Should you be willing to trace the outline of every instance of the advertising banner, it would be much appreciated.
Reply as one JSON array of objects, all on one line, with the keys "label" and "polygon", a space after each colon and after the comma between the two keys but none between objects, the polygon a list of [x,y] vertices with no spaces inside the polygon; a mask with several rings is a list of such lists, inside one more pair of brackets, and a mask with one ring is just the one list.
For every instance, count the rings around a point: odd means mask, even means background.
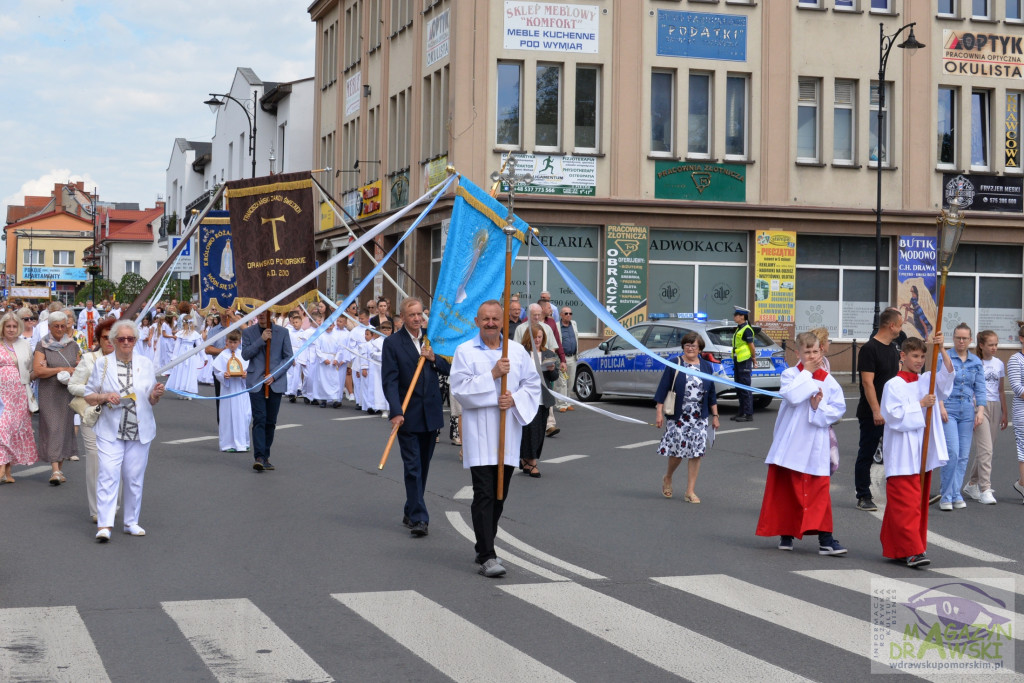
[{"label": "advertising banner", "polygon": [[380,213],[382,208],[381,203],[382,181],[378,180],[358,188],[362,199],[362,204],[359,215],[361,218],[375,215]]},{"label": "advertising banner", "polygon": [[657,55],[665,56],[746,62],[747,18],[741,15],[705,13],[671,10],[658,10],[657,21]]},{"label": "advertising banner", "polygon": [[917,337],[929,341],[933,332],[937,311],[936,298],[937,266],[937,236],[899,236],[897,271],[897,306],[904,315],[903,329],[907,335]]},{"label": "advertising banner", "polygon": [[697,201],[721,201],[744,202],[746,198],[745,178],[746,166],[739,164],[722,164],[685,161],[657,161],[655,167],[655,197],[662,199],[679,199]]},{"label": "advertising banner", "polygon": [[[630,327],[647,319],[647,297],[649,230],[648,226],[622,225],[607,225],[606,229],[605,242],[605,277],[604,281],[605,307],[624,327]],[[605,336],[611,336],[614,332],[606,327]]]},{"label": "advertising banner", "polygon": [[976,33],[963,31],[943,30],[942,70],[948,74],[1014,79],[1019,80],[1024,76],[1024,48],[1022,44],[1024,37],[986,32]]},{"label": "advertising banner", "polygon": [[52,281],[85,281],[89,277],[85,268],[69,267],[55,267],[23,266],[21,279],[25,281],[39,281],[43,280]]},{"label": "advertising banner", "polygon": [[352,76],[345,80],[345,112],[344,116],[347,117],[358,114],[360,108],[361,86],[361,72],[357,72]]},{"label": "advertising banner", "polygon": [[[254,308],[295,284],[314,269],[314,230],[320,216],[313,202],[311,174],[303,172],[227,182],[226,196],[230,203],[230,220],[236,282],[238,293],[235,306]],[[283,301],[271,308],[272,312],[287,312],[300,303],[317,299],[317,284],[314,280],[307,283],[287,301]]]},{"label": "advertising banner", "polygon": [[[542,194],[572,196],[596,196],[596,157],[587,156],[532,154],[520,154],[515,154],[517,174],[533,173],[533,181],[529,184],[518,184],[516,191],[523,194]],[[502,167],[509,155],[505,152],[502,156]],[[502,192],[508,192],[508,185],[502,183]]]},{"label": "advertising banner", "polygon": [[449,56],[450,10],[446,10],[426,23],[426,56],[425,63],[427,67]]},{"label": "advertising banner", "polygon": [[795,333],[796,233],[791,231],[758,231],[756,236],[755,259],[755,293],[754,320],[770,338],[777,343],[793,338]]},{"label": "advertising banner", "polygon": [[943,174],[943,208],[949,209],[949,200],[959,195],[964,210],[976,211],[1024,213],[1024,178],[1020,177],[965,174]]},{"label": "advertising banner", "polygon": [[600,13],[598,6],[506,0],[504,8],[504,48],[512,50],[536,50],[584,54],[596,54],[598,50],[599,17]]},{"label": "advertising banner", "polygon": [[199,251],[200,255],[199,272],[200,289],[199,296],[199,306],[205,315],[211,309],[222,311],[231,307],[237,297],[229,212],[213,210],[208,213],[199,227]]}]

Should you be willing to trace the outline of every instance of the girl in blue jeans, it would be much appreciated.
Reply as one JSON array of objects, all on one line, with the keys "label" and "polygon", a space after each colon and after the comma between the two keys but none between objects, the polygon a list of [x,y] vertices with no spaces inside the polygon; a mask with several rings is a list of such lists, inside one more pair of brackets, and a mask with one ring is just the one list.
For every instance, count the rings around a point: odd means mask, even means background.
[{"label": "girl in blue jeans", "polygon": [[940,510],[947,511],[966,507],[961,491],[970,453],[973,431],[984,419],[987,392],[985,382],[983,365],[979,358],[967,350],[972,338],[971,328],[962,322],[954,330],[954,353],[950,355],[954,368],[955,376],[953,389],[948,399],[939,404],[948,453],[948,462],[940,469]]}]

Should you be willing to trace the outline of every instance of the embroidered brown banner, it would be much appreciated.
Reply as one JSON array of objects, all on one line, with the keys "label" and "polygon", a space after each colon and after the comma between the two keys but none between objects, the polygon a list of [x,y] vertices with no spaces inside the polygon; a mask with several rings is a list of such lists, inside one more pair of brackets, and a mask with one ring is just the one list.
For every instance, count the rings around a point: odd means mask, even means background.
[{"label": "embroidered brown banner", "polygon": [[[230,215],[231,235],[237,291],[236,306],[250,310],[268,301],[312,272],[315,266],[314,240],[315,218],[313,209],[311,173],[303,172],[227,182],[226,194]],[[312,280],[271,308],[275,312],[289,311],[300,303],[317,299],[317,280]]]}]

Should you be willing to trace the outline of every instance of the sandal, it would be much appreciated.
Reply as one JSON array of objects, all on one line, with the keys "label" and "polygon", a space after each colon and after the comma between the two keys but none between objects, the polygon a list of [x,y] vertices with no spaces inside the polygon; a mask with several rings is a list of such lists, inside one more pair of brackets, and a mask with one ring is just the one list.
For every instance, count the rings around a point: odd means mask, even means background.
[{"label": "sandal", "polygon": [[684,498],[687,502],[697,504],[701,503],[700,498],[695,494],[684,494]]},{"label": "sandal", "polygon": [[541,474],[535,465],[531,465],[527,464],[523,469],[523,471],[533,478],[540,478]]},{"label": "sandal", "polygon": [[519,468],[523,471],[521,472],[527,473],[528,466],[526,463],[525,459],[521,458],[520,459],[519,464]]},{"label": "sandal", "polygon": [[665,498],[673,498],[673,490],[670,482],[663,478],[663,482],[662,493]]}]

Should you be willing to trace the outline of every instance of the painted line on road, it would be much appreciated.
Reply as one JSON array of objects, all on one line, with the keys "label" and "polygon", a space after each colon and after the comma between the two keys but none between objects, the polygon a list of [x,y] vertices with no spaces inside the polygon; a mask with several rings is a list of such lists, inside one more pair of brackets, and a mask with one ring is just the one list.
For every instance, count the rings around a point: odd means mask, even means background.
[{"label": "painted line on road", "polygon": [[3,635],[4,646],[0,648],[0,669],[4,680],[13,681],[109,681],[99,653],[77,609],[72,606],[54,606],[50,607],[0,609],[0,631]]},{"label": "painted line on road", "polygon": [[839,421],[842,422],[848,422],[859,421],[859,419],[855,417],[853,418],[843,418]]},{"label": "painted line on road", "polygon": [[334,421],[341,421],[358,420],[374,418],[379,416],[369,415],[360,415],[362,416],[341,417],[331,419]]},{"label": "painted line on road", "polygon": [[161,606],[176,624],[214,676],[220,681],[251,680],[285,680],[334,681],[332,677],[318,665],[265,614],[247,599],[226,599],[222,600],[206,600],[161,602]]},{"label": "painted line on road", "polygon": [[499,586],[499,589],[540,609],[655,666],[688,680],[730,681],[750,679],[751,672],[758,671],[758,679],[778,681],[803,681],[807,679],[701,634],[614,598],[575,583],[527,584]]},{"label": "painted line on road", "polygon": [[473,496],[473,491],[472,486],[463,486],[459,491],[454,494],[453,499],[458,500],[472,500]]},{"label": "painted line on road", "polygon": [[[517,565],[545,579],[552,581],[569,581],[570,579],[550,571],[533,563],[505,551],[495,546],[495,552],[502,561]],[[447,511],[446,515],[455,530],[461,535],[472,542],[476,541],[475,534],[463,518],[460,512],[452,511]]]},{"label": "painted line on road", "polygon": [[[861,657],[869,656],[872,637],[881,634],[869,622],[781,593],[725,575],[714,575],[653,578],[656,582],[702,598],[716,605],[720,605],[836,647]],[[929,675],[915,670],[915,675],[929,680],[942,681],[948,680],[948,674]],[[903,634],[888,629],[888,637],[895,642],[902,640]]]},{"label": "painted line on road", "polygon": [[740,428],[724,430],[717,430],[715,433],[716,437],[720,435],[735,433],[754,431],[756,431],[760,428],[754,427],[749,427],[745,428]]},{"label": "painted line on road", "polygon": [[52,471],[52,467],[49,465],[42,465],[19,471],[12,471],[13,474],[17,474],[19,476],[31,476],[42,473],[48,473]]},{"label": "painted line on road", "polygon": [[523,552],[549,564],[579,576],[586,579],[599,580],[605,580],[606,577],[555,557],[535,548],[512,536],[499,527],[497,534],[497,538]]},{"label": "painted line on road", "polygon": [[937,567],[928,569],[935,573],[967,580],[977,583],[985,584],[987,579],[1009,579],[1014,581],[1015,590],[1016,594],[1024,595],[1024,576],[995,567]]},{"label": "painted line on road", "polygon": [[[176,445],[192,443],[219,439],[219,435],[208,435],[206,436],[202,436],[163,442],[163,444]],[[283,425],[277,425],[276,430],[281,430],[303,426],[299,424],[285,424]]]},{"label": "painted line on road", "polygon": [[570,455],[567,455],[555,458],[541,460],[538,464],[554,464],[567,462],[588,457],[590,455],[580,454],[574,454]]},{"label": "painted line on road", "polygon": [[633,449],[655,445],[660,443],[660,439],[656,440],[646,441],[630,444],[619,446],[616,448],[621,449]]},{"label": "painted line on road", "polygon": [[[927,542],[929,546],[937,546],[958,554],[980,561],[985,562],[1016,563],[1016,560],[998,555],[952,539],[935,532],[930,528],[927,533]],[[883,520],[885,505],[875,502],[879,507],[878,511],[870,512],[871,515],[880,521]]]},{"label": "painted line on road", "polygon": [[572,681],[560,673],[439,604],[412,590],[399,591],[331,594],[333,598],[385,633],[389,637],[454,681],[464,682],[493,680]]}]

